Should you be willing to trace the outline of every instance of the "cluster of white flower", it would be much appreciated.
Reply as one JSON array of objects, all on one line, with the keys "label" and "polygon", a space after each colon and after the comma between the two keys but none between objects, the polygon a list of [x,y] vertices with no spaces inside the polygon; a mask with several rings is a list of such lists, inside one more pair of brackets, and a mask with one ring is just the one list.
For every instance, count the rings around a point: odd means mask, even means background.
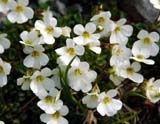
[{"label": "cluster of white flower", "polygon": [[[116,85],[118,85],[122,82],[127,78],[131,80],[136,83],[143,83],[144,79],[143,75],[136,72],[140,71],[141,67],[141,66],[140,62],[145,64],[152,65],[155,63],[154,60],[148,58],[150,57],[154,57],[158,54],[159,50],[159,46],[155,43],[159,41],[159,35],[157,32],[153,32],[149,33],[145,30],[140,30],[137,36],[139,40],[135,41],[131,49],[127,47],[128,38],[132,35],[133,31],[133,29],[131,25],[125,25],[126,21],[126,19],[121,19],[116,22],[112,21],[110,12],[100,12],[99,14],[94,16],[91,20],[94,21],[97,26],[102,26],[101,37],[104,37],[103,32],[105,31],[106,37],[109,37],[110,42],[113,46],[112,47],[112,55],[110,59],[110,65],[112,66],[112,70],[109,77],[112,82]],[[146,95],[150,101],[155,103],[156,102],[160,100],[160,94],[159,96],[160,91],[159,80],[156,81],[156,83],[153,83],[154,78],[153,78],[148,81],[146,89]],[[131,61],[135,59],[135,62]],[[107,28],[107,32],[105,29]]]},{"label": "cluster of white flower", "polygon": [[118,91],[116,89],[113,89],[109,90],[106,94],[106,92],[99,93],[96,91],[92,92],[87,94],[87,96],[84,96],[82,100],[83,104],[86,104],[88,108],[95,109],[93,108],[97,108],[97,111],[103,116],[107,115],[108,116],[112,116],[116,114],[118,110],[120,110],[122,107],[122,102],[119,100],[112,97],[115,97],[117,95]]},{"label": "cluster of white flower", "polygon": [[[57,63],[60,69],[54,69],[52,70],[46,67],[41,69],[42,66],[46,66],[50,58],[44,53],[45,49],[44,49],[43,45],[51,44],[55,44],[55,39],[63,35],[67,37],[70,37],[71,28],[67,27],[56,27],[57,23],[57,19],[53,17],[51,12],[48,10],[43,13],[43,21],[39,20],[35,21],[35,28],[30,31],[23,31],[20,35],[21,40],[20,43],[24,45],[24,50],[23,48],[24,53],[29,54],[24,60],[23,63],[27,68],[33,68],[33,72],[29,74],[25,75],[17,80],[17,84],[22,86],[22,90],[27,90],[31,89],[33,92],[40,100],[37,104],[45,113],[40,116],[41,121],[45,123],[49,124],[54,122],[58,124],[67,124],[68,122],[63,116],[67,114],[69,110],[68,110],[67,106],[63,105],[63,101],[58,98],[60,98],[58,89],[62,89],[63,92],[63,86],[61,86],[61,75],[59,75],[59,71],[65,75],[66,70],[68,66],[70,66],[67,73],[67,80],[68,84],[73,90],[77,91],[81,91],[88,94],[88,95],[83,98],[83,103],[87,104],[89,108],[93,108],[97,107],[97,111],[103,116],[107,114],[108,116],[112,116],[117,113],[117,111],[121,109],[122,105],[122,102],[113,98],[117,94],[117,90],[112,90],[107,92],[99,93],[89,93],[92,89],[92,83],[96,79],[97,75],[96,71],[90,70],[89,63],[82,61],[81,63],[79,56],[82,56],[85,52],[85,48],[86,46],[95,53],[100,54],[101,50],[99,38],[101,37],[101,34],[95,33],[97,29],[97,23],[91,22],[87,23],[84,28],[84,26],[80,24],[75,25],[73,29],[74,33],[79,36],[72,38],[66,38],[66,46],[61,47],[56,49],[55,51],[59,56],[57,59]],[[114,105],[118,106],[114,109],[109,109],[107,108]]]},{"label": "cluster of white flower", "polygon": [[[74,26],[73,31],[77,36],[71,38],[66,38],[66,46],[61,47],[56,49],[55,51],[59,56],[57,59],[58,69],[54,69],[52,70],[46,67],[42,69],[40,68],[48,64],[49,59],[47,55],[42,52],[46,49],[41,45],[54,44],[57,38],[63,35],[67,37],[70,37],[71,29],[68,27],[57,27],[57,21],[49,10],[43,13],[43,21],[39,20],[35,21],[35,28],[30,31],[23,31],[20,35],[21,39],[20,43],[25,44],[24,53],[29,54],[24,60],[24,65],[29,68],[38,69],[42,70],[33,71],[32,75],[26,75],[21,78],[17,80],[18,85],[22,85],[22,89],[28,89],[30,88],[33,92],[40,100],[37,104],[45,113],[41,115],[41,121],[48,124],[55,121],[60,124],[63,123],[69,123],[63,116],[68,113],[68,109],[59,98],[58,93],[59,93],[58,89],[62,89],[63,92],[63,86],[61,86],[61,76],[67,74],[67,80],[65,80],[72,89],[76,91],[81,91],[88,94],[82,98],[82,103],[87,105],[87,107],[92,109],[97,108],[97,110],[102,116],[106,115],[111,116],[115,115],[122,107],[122,102],[119,100],[114,98],[118,93],[118,89],[112,89],[107,92],[103,92],[101,93],[93,90],[92,83],[96,79],[97,75],[96,71],[90,70],[89,63],[80,60],[79,56],[83,56],[85,52],[85,46],[97,54],[101,54],[100,38],[105,37],[109,37],[111,45],[113,45],[112,50],[112,55],[110,59],[110,65],[112,66],[113,70],[110,75],[110,79],[117,85],[118,85],[127,78],[137,83],[142,83],[144,79],[143,75],[138,73],[141,68],[141,64],[138,62],[142,62],[146,64],[154,64],[154,60],[148,59],[151,56],[156,56],[159,51],[159,47],[155,44],[159,39],[158,33],[154,32],[148,33],[147,31],[143,30],[140,31],[137,36],[140,39],[134,43],[132,48],[128,48],[127,45],[129,37],[133,34],[133,26],[126,24],[126,19],[121,19],[116,22],[112,21],[110,12],[101,12],[91,18],[91,22],[87,23],[85,26],[78,24]],[[159,93],[158,88],[154,84],[148,83],[147,88],[147,97],[152,101],[153,101],[150,96],[156,96],[157,102],[160,97],[157,98],[157,96]],[[101,30],[97,34],[97,27],[101,26]],[[154,87],[151,92],[148,87]],[[135,60],[135,62],[130,62],[131,60]],[[51,78],[49,77],[54,76]]]},{"label": "cluster of white flower", "polygon": [[[24,60],[23,63],[25,66],[29,68],[33,68],[33,72],[29,74],[25,75],[21,78],[17,79],[17,83],[18,85],[22,85],[22,90],[27,90],[31,89],[33,92],[40,100],[37,104],[45,113],[40,116],[42,122],[49,124],[53,123],[60,124],[68,124],[68,121],[62,116],[65,116],[68,112],[69,111],[67,106],[63,105],[63,101],[58,98],[60,98],[58,89],[56,88],[56,84],[54,80],[50,77],[55,74],[54,73],[54,69],[53,71],[50,69],[46,67],[42,69],[41,68],[41,67],[46,65],[49,61],[49,57],[44,53],[43,53],[45,50],[43,46],[41,45],[46,44],[53,44],[55,40],[54,37],[58,37],[63,34],[62,33],[62,29],[58,27],[55,27],[57,22],[57,21],[52,15],[50,11],[46,11],[43,18],[44,22],[38,19],[35,23],[35,28],[30,31],[31,32],[25,31],[23,31],[20,35],[21,39],[23,40],[19,42],[24,45],[24,50],[23,48],[24,53],[29,54]],[[68,32],[65,31],[64,35],[68,35],[69,29]],[[38,33],[39,31],[40,35]],[[63,29],[64,31],[64,26]]]},{"label": "cluster of white flower", "polygon": [[[0,58],[0,87],[2,87],[6,85],[7,83],[7,75],[9,75],[11,70],[11,66],[10,63],[8,63],[2,60],[2,58]],[[3,33],[4,34],[0,34],[0,53],[1,55],[4,51],[4,50],[9,48],[10,47],[10,43],[9,39],[5,38],[7,37],[7,34]]]},{"label": "cluster of white flower", "polygon": [[[24,47],[23,52],[27,55],[23,62],[24,66],[32,70],[29,74],[27,71],[25,75],[17,80],[17,85],[23,85],[20,87],[24,90],[30,90],[40,99],[37,106],[45,112],[40,115],[40,120],[45,123],[50,124],[69,124],[68,120],[63,117],[68,114],[69,110],[67,106],[62,103],[64,102],[60,99],[61,93],[65,90],[63,85],[66,85],[76,92],[80,91],[86,95],[82,99],[82,103],[91,109],[96,109],[98,113],[103,116],[114,116],[122,107],[122,102],[118,99],[113,97],[118,96],[118,88],[100,92],[98,84],[94,87],[92,85],[96,79],[98,74],[93,70],[90,69],[90,64],[86,61],[81,61],[81,56],[85,54],[87,48],[97,54],[101,54],[102,50],[101,47],[100,39],[104,37],[109,37],[109,42],[112,46],[110,62],[112,69],[109,78],[116,85],[118,85],[126,79],[129,79],[134,82],[139,84],[144,82],[144,78],[142,74],[138,73],[141,68],[141,62],[147,64],[152,65],[156,62],[148,57],[155,57],[159,51],[159,46],[155,43],[159,41],[159,34],[155,32],[148,33],[146,30],[141,30],[136,37],[140,40],[135,41],[132,48],[128,48],[127,45],[129,38],[133,32],[133,26],[126,24],[127,20],[123,18],[117,21],[111,21],[111,12],[101,12],[96,15],[94,15],[86,25],[78,24],[73,27],[73,32],[75,37],[70,38],[71,28],[67,26],[63,27],[57,27],[57,19],[53,16],[51,11],[48,10],[43,13],[43,20],[35,20],[35,24],[33,29],[29,31],[23,31],[20,35],[21,41],[19,41]],[[18,0],[17,2],[13,0],[0,0],[0,12],[6,13],[10,22],[15,23],[22,23],[26,22],[33,17],[33,10],[27,6],[28,4],[28,0]],[[42,67],[47,65],[49,61],[48,55],[44,53],[45,49],[44,45],[50,45],[55,43],[57,38],[61,37],[62,35],[66,37],[66,45],[56,49],[55,52],[58,56],[57,61],[58,67],[54,69],[51,69],[47,67]],[[154,81],[154,78],[152,78],[146,82],[146,95],[150,101],[154,103],[160,100],[160,81],[158,80]],[[7,76],[10,72],[11,68],[11,64],[4,62],[0,57],[0,88],[7,84]],[[10,41],[6,38],[6,34],[0,34],[0,54],[10,47]]]},{"label": "cluster of white flower", "polygon": [[30,3],[29,2],[28,0],[17,0],[19,1],[11,0],[0,0],[0,12],[7,14],[7,17],[9,21],[13,23],[17,23],[21,24],[26,22],[29,20],[27,19],[32,19],[34,14],[34,11],[29,7],[26,6]]}]

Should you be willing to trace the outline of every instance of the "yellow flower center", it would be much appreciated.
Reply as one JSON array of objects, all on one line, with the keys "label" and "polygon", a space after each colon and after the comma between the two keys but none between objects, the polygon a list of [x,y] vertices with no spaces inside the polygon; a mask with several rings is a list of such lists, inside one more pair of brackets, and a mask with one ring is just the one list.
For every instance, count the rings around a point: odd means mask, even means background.
[{"label": "yellow flower center", "polygon": [[117,55],[115,56],[120,56],[121,52],[122,52],[121,49],[118,49],[115,54]]},{"label": "yellow flower center", "polygon": [[60,117],[60,113],[58,111],[56,112],[53,114],[52,115],[53,120],[54,119],[58,119]]},{"label": "yellow flower center", "polygon": [[111,99],[109,97],[106,97],[103,99],[103,103],[106,104],[110,103]]},{"label": "yellow flower center", "polygon": [[51,96],[49,95],[44,98],[44,99],[46,103],[53,103],[54,105],[55,101],[55,99]]},{"label": "yellow flower center", "polygon": [[40,53],[37,51],[33,51],[31,55],[32,55],[32,57],[36,58],[40,56]]},{"label": "yellow flower center", "polygon": [[146,39],[145,37],[143,41],[145,45],[150,45],[151,43],[151,41],[149,37],[146,37]]},{"label": "yellow flower center", "polygon": [[29,45],[30,45],[34,42],[30,39],[29,39],[24,42]]},{"label": "yellow flower center", "polygon": [[4,4],[7,4],[8,2],[8,0],[2,0],[3,5]]},{"label": "yellow flower center", "polygon": [[21,5],[19,5],[17,6],[15,11],[18,13],[24,12],[22,11],[24,10],[23,7]]},{"label": "yellow flower center", "polygon": [[136,58],[140,60],[143,60],[144,59],[143,55],[137,55]]},{"label": "yellow flower center", "polygon": [[149,90],[155,91],[157,89],[152,85],[148,87],[148,91]]},{"label": "yellow flower center", "polygon": [[4,71],[2,66],[0,66],[0,73],[1,75]]},{"label": "yellow flower center", "polygon": [[75,55],[75,51],[74,48],[68,48],[67,51],[68,54],[72,56]]},{"label": "yellow flower center", "polygon": [[127,73],[127,74],[132,75],[134,72],[133,68],[130,67],[126,69]]},{"label": "yellow flower center", "polygon": [[54,28],[50,26],[47,26],[45,29],[45,30],[47,33],[48,34],[52,34],[54,30]]},{"label": "yellow flower center", "polygon": [[75,69],[74,71],[74,75],[77,76],[81,75],[82,74],[80,69]]},{"label": "yellow flower center", "polygon": [[97,96],[96,95],[92,95],[90,96],[92,100],[96,100],[97,98]]},{"label": "yellow flower center", "polygon": [[113,30],[117,33],[121,31],[121,27],[119,26],[118,26]]},{"label": "yellow flower center", "polygon": [[153,97],[156,98],[160,98],[160,92],[157,92],[156,95],[155,93]]},{"label": "yellow flower center", "polygon": [[105,18],[103,17],[101,17],[97,19],[97,22],[100,23],[104,23],[105,22]]},{"label": "yellow flower center", "polygon": [[84,39],[88,39],[90,36],[90,34],[86,31],[84,31],[82,35]]},{"label": "yellow flower center", "polygon": [[150,85],[147,89],[151,91],[151,97],[155,98],[159,98],[160,96],[160,89],[157,89],[154,85]]},{"label": "yellow flower center", "polygon": [[29,78],[24,78],[24,82],[29,83],[31,82],[31,79]]},{"label": "yellow flower center", "polygon": [[36,81],[38,82],[42,82],[44,79],[45,78],[41,75],[40,75],[36,77]]}]

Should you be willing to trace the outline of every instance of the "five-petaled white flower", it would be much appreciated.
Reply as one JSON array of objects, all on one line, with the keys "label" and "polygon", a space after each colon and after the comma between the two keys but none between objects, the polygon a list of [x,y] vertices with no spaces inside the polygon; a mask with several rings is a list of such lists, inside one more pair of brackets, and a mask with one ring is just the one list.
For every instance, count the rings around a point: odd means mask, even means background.
[{"label": "five-petaled white flower", "polygon": [[133,31],[133,27],[130,25],[123,25],[126,23],[126,19],[123,18],[121,19],[116,22],[115,23],[112,29],[110,39],[110,43],[113,43],[111,44],[116,43],[117,43],[121,44],[126,45],[128,41],[128,37],[132,35]]},{"label": "five-petaled white flower", "polygon": [[92,86],[91,82],[92,82],[96,79],[97,75],[97,73],[96,72],[89,69],[89,64],[86,62],[80,62],[75,64],[69,69],[68,75],[69,85],[69,86],[76,91],[80,91],[81,90],[83,92],[87,92],[91,90]]},{"label": "five-petaled white flower", "polygon": [[[61,56],[57,59],[57,63],[64,65],[68,65],[71,60],[72,60],[74,56],[78,55],[80,56],[84,54],[84,47],[79,45],[76,45],[72,39],[67,39],[66,42],[66,46],[59,48],[55,50],[58,55],[59,55]],[[76,57],[73,62],[74,63],[75,61],[79,61],[78,57]]]},{"label": "five-petaled white flower", "polygon": [[31,30],[30,32],[26,31],[23,31],[20,35],[21,39],[23,40],[21,41],[19,42],[27,46],[34,46],[40,44],[39,41],[38,32],[35,30]]},{"label": "five-petaled white flower", "polygon": [[44,114],[46,113],[42,114],[41,114],[40,118],[42,122],[49,124],[68,124],[68,122],[63,116],[67,115],[69,111],[68,107],[65,105],[63,105],[60,110],[57,111],[53,114]]},{"label": "five-petaled white flower", "polygon": [[43,21],[39,20],[38,19],[35,23],[35,28],[39,30],[42,36],[41,39],[42,41],[40,42],[43,42],[47,44],[53,44],[55,41],[55,36],[56,38],[59,37],[62,33],[62,29],[60,27],[56,27],[57,23],[57,22],[56,18],[52,17],[52,14],[49,10],[44,13]]},{"label": "five-petaled white flower", "polygon": [[112,97],[115,97],[117,95],[118,91],[113,89],[111,91],[110,89],[107,93],[103,92],[99,95],[99,103],[97,107],[97,111],[103,116],[107,115],[108,116],[112,116],[116,114],[118,110],[120,110],[122,107],[122,102],[119,100]]},{"label": "five-petaled white flower", "polygon": [[137,72],[141,69],[141,65],[137,62],[133,62],[130,66],[130,64],[123,65],[120,69],[120,76],[124,78],[127,78],[137,83],[142,83],[144,78],[142,77],[144,76],[138,73]]},{"label": "five-petaled white flower", "polygon": [[104,12],[106,11],[103,11],[99,13],[100,14],[95,15],[91,18],[91,22],[92,20],[96,25],[96,26],[100,28],[100,32],[99,32],[102,38],[103,37],[107,37],[111,31],[112,27],[114,23],[113,22],[110,18],[111,18],[111,14],[110,11]]},{"label": "five-petaled white flower", "polygon": [[7,50],[10,46],[10,40],[6,38],[7,36],[7,34],[3,33],[4,34],[0,34],[0,53],[3,53],[6,48]]},{"label": "five-petaled white flower", "polygon": [[146,95],[149,100],[154,103],[158,102],[160,99],[160,79],[156,80],[153,78],[149,79],[146,83]]},{"label": "five-petaled white flower", "polygon": [[48,68],[45,68],[40,71],[38,71],[34,72],[32,76],[31,75],[31,80],[32,80],[30,84],[30,87],[33,92],[36,95],[40,98],[42,98],[48,94],[47,91],[53,90],[51,89],[53,88],[54,90],[55,85],[53,80],[48,77],[52,75],[52,71]]},{"label": "five-petaled white flower", "polygon": [[112,55],[110,59],[110,65],[113,66],[118,66],[122,65],[126,63],[129,63],[129,57],[131,57],[131,50],[125,46],[123,45],[114,45],[112,49]]},{"label": "five-petaled white flower", "polygon": [[79,24],[75,25],[73,31],[74,29],[74,33],[78,35],[80,35],[74,38],[73,39],[76,44],[81,45],[85,45],[89,43],[94,42],[94,41],[99,39],[100,37],[101,36],[97,33],[93,33],[96,31],[96,25],[93,23],[90,22],[86,24],[84,28],[83,25]]},{"label": "five-petaled white flower", "polygon": [[58,90],[54,89],[55,90],[52,90],[47,94],[43,97],[41,99],[37,104],[39,108],[40,107],[45,113],[49,114],[53,114],[57,112],[55,111],[59,111],[62,107],[63,105],[63,101],[59,99],[59,95],[57,98]]},{"label": "five-petaled white flower", "polygon": [[133,57],[131,57],[129,58],[136,60],[134,61],[142,62],[149,65],[152,65],[156,62],[152,61],[154,60],[148,59],[150,55],[150,53],[147,49],[143,49],[139,48],[141,46],[136,46],[132,48]]},{"label": "five-petaled white flower", "polygon": [[30,3],[29,2],[28,0],[19,0],[16,2],[17,1],[12,1],[12,3],[10,5],[11,12],[8,13],[7,17],[10,22],[15,23],[16,23],[16,22],[20,24],[23,23],[27,22],[29,20],[27,19],[32,19],[34,14],[34,11],[29,7],[26,6]]},{"label": "five-petaled white flower", "polygon": [[137,37],[140,39],[133,44],[133,49],[136,47],[142,50],[147,50],[144,52],[148,51],[150,56],[155,56],[157,55],[159,51],[159,46],[155,43],[159,41],[159,34],[155,32],[147,33],[149,32],[145,30],[141,30],[138,34]]},{"label": "five-petaled white flower", "polygon": [[11,65],[10,64],[5,62],[0,58],[0,87],[2,87],[7,84],[7,75],[9,75],[11,70]]},{"label": "five-petaled white flower", "polygon": [[45,50],[41,45],[37,45],[32,48],[33,47],[26,47],[23,49],[24,53],[29,54],[24,60],[23,63],[26,67],[33,68],[41,68],[39,67],[44,66],[48,63],[49,59],[47,55],[42,52]]}]

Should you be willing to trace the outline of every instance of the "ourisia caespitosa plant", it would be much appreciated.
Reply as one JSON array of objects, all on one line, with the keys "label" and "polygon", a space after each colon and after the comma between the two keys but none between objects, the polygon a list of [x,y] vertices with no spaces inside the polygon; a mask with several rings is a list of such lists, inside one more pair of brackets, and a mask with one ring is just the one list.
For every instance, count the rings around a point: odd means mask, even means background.
[{"label": "ourisia caespitosa plant", "polygon": [[[49,9],[42,12],[42,17],[35,20],[31,28],[22,31],[19,35],[20,40],[18,42],[20,43],[25,56],[23,56],[23,64],[26,68],[26,71],[23,76],[17,79],[17,85],[21,86],[21,90],[31,90],[38,99],[37,105],[43,112],[40,116],[41,121],[47,124],[68,124],[69,122],[65,116],[70,113],[69,107],[70,103],[76,104],[78,108],[85,111],[88,110],[99,113],[100,116],[105,116],[110,117],[115,115],[122,110],[123,105],[126,106],[121,97],[121,86],[123,86],[123,82],[127,80],[128,82],[137,86],[144,85],[143,89],[146,97],[150,102],[155,103],[160,100],[160,79],[156,79],[152,76],[148,80],[141,72],[144,67],[140,64],[151,65],[155,64],[154,58],[159,54],[159,47],[157,43],[159,42],[159,34],[154,31],[150,32],[144,29],[142,29],[138,32],[137,37],[131,46],[129,46],[129,40],[132,35],[134,30],[132,25],[128,24],[126,19],[122,18],[116,21],[112,19],[110,11],[100,11],[91,17],[90,21],[85,24],[76,24],[71,28],[67,26],[59,26],[56,17],[54,17],[52,12]],[[4,13],[10,23],[21,25],[34,17],[34,11],[29,5],[29,0],[0,0],[0,12]],[[86,55],[91,52],[95,56],[99,56],[103,55],[102,40],[104,43],[104,39],[108,39],[107,43],[110,47],[106,48],[111,53],[106,60],[110,67],[108,67],[108,80],[112,82],[113,88],[102,86],[100,74],[93,65],[90,65],[89,56],[86,60]],[[0,86],[1,88],[7,84],[7,78],[11,73],[11,64],[0,58]],[[10,48],[13,39],[7,39],[7,32],[0,33],[0,54],[4,54],[5,50]],[[56,44],[52,49],[56,55],[56,65],[48,66],[51,61],[51,57],[46,50],[47,46],[53,46]],[[59,44],[56,40],[63,37],[63,43]],[[0,121],[0,124],[4,124],[5,123]],[[81,96],[77,95],[81,92]],[[159,6],[154,4],[154,6],[159,7]],[[153,0],[149,0],[151,1],[153,4]]]}]

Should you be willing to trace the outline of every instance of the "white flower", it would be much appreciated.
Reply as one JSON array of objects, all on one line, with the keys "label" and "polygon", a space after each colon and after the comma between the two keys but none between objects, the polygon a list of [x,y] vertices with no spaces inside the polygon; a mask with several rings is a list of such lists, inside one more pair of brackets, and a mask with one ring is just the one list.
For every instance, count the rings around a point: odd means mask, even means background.
[{"label": "white flower", "polygon": [[7,34],[3,33],[4,34],[0,34],[0,53],[3,53],[6,48],[7,50],[10,46],[10,40],[6,38],[7,36]]},{"label": "white flower", "polygon": [[101,27],[102,29],[101,28],[102,31],[100,33],[101,37],[107,37],[111,31],[113,25],[113,21],[111,21],[110,17],[111,19],[111,14],[108,10],[107,12],[100,12],[99,14],[95,15],[91,18],[91,22],[92,20],[96,25],[97,27]]},{"label": "white flower", "polygon": [[42,122],[49,124],[68,124],[68,122],[63,116],[67,115],[69,111],[67,106],[63,105],[60,110],[56,111],[54,114],[41,114],[40,118]]},{"label": "white flower", "polygon": [[44,97],[47,93],[47,91],[49,91],[53,89],[54,89],[55,85],[53,80],[47,77],[51,76],[52,72],[49,68],[45,68],[40,71],[38,71],[34,72],[32,76],[31,75],[31,80],[32,80],[30,84],[30,87],[33,92],[36,95],[40,98]]},{"label": "white flower", "polygon": [[160,99],[160,79],[156,80],[154,78],[150,78],[152,79],[148,79],[150,80],[146,82],[146,95],[149,100],[154,103],[158,102]]},{"label": "white flower", "polygon": [[2,121],[0,121],[0,124],[6,124]]},{"label": "white flower", "polygon": [[132,35],[133,31],[133,27],[130,25],[123,25],[126,23],[126,19],[122,18],[123,19],[118,20],[114,25],[112,29],[110,39],[110,43],[117,43],[121,44],[126,45],[128,40],[128,37]]},{"label": "white flower", "polygon": [[59,73],[59,69],[57,68],[56,68],[52,70],[53,74],[53,76],[51,78],[51,80],[52,78],[55,83],[55,87],[59,89],[61,89],[61,85]]},{"label": "white flower", "polygon": [[159,46],[154,42],[158,42],[159,40],[159,34],[155,32],[148,33],[146,30],[142,30],[138,33],[137,37],[141,40],[136,41],[133,45],[133,48],[137,47],[138,48],[142,50],[145,50],[149,52],[150,56],[155,56],[157,55],[159,51]]},{"label": "white flower", "polygon": [[0,0],[0,12],[5,13],[5,14],[9,11],[10,7],[10,5],[13,0]]},{"label": "white flower", "polygon": [[149,0],[152,5],[153,3],[154,8],[159,9],[160,9],[160,1],[158,0]]},{"label": "white flower", "polygon": [[44,43],[49,44],[53,44],[55,41],[55,36],[56,38],[59,37],[62,33],[62,29],[58,27],[56,27],[57,23],[57,22],[56,18],[52,17],[52,14],[49,10],[44,13],[43,21],[39,20],[38,19],[35,23],[35,28],[39,30],[42,35],[41,39]]},{"label": "white flower", "polygon": [[103,116],[107,115],[108,116],[112,116],[116,114],[118,110],[120,110],[122,107],[122,102],[119,100],[112,98],[115,97],[117,94],[117,90],[109,90],[107,93],[103,92],[99,95],[99,103],[97,107],[97,111]]},{"label": "white flower", "polygon": [[125,46],[123,45],[114,45],[112,49],[112,55],[110,59],[110,65],[113,66],[118,66],[122,65],[126,63],[129,63],[129,59],[131,56],[131,50]]},{"label": "white flower", "polygon": [[75,34],[80,35],[74,38],[73,39],[76,44],[81,45],[85,45],[99,39],[100,37],[101,36],[97,33],[93,33],[96,31],[96,25],[93,23],[90,22],[86,24],[84,28],[83,25],[79,24],[78,24],[74,26],[74,30],[73,28]]},{"label": "white flower", "polygon": [[61,109],[63,105],[63,101],[58,98],[57,99],[57,95],[56,97],[58,91],[54,90],[52,91],[54,92],[49,92],[51,93],[47,94],[37,103],[38,107],[40,107],[44,112],[48,114],[52,114],[57,113],[55,112]]},{"label": "white flower", "polygon": [[68,37],[70,37],[71,29],[70,27],[66,26],[61,28],[62,30],[62,35]]},{"label": "white flower", "polygon": [[7,84],[7,75],[9,75],[11,70],[11,65],[10,64],[5,62],[0,58],[0,87],[2,87]]},{"label": "white flower", "polygon": [[122,83],[125,79],[122,77],[118,76],[115,74],[110,74],[109,79],[117,86]]},{"label": "white flower", "polygon": [[149,59],[146,58],[149,58],[150,54],[151,53],[147,50],[149,49],[144,49],[138,48],[141,46],[134,46],[132,49],[133,57],[131,57],[129,58],[136,60],[134,61],[142,62],[146,64],[153,65],[155,62],[153,60]]},{"label": "white flower", "polygon": [[141,74],[137,73],[135,72],[137,72],[141,69],[141,65],[137,62],[133,62],[130,66],[130,64],[127,64],[120,68],[120,76],[124,78],[127,78],[137,83],[142,83],[144,78],[143,77]]},{"label": "white flower", "polygon": [[96,79],[97,75],[97,73],[96,72],[89,69],[89,64],[86,62],[80,62],[72,66],[69,70],[68,74],[69,86],[76,91],[80,91],[81,90],[83,92],[87,92],[91,90],[92,86],[91,82],[92,82]]},{"label": "white flower", "polygon": [[20,36],[22,40],[22,41],[19,42],[27,46],[34,46],[39,44],[39,41],[38,32],[34,30],[33,30],[29,32],[27,31],[23,31],[20,35]]},{"label": "white flower", "polygon": [[55,87],[58,87],[56,88],[61,89],[61,85],[59,73],[59,69],[57,68],[56,68],[52,70],[53,74],[53,77],[52,75],[51,80],[52,78],[55,83]]},{"label": "white flower", "polygon": [[25,7],[28,5],[29,1],[27,0],[19,0],[16,2],[17,1],[12,1],[12,3],[10,5],[11,12],[8,13],[7,17],[10,22],[15,23],[15,22],[20,23],[20,24],[28,21],[28,19],[32,19],[33,17],[34,11],[29,7]]},{"label": "white flower", "polygon": [[[61,64],[64,65],[68,65],[71,60],[72,60],[74,56],[78,55],[80,56],[84,54],[84,47],[79,45],[76,45],[72,39],[67,39],[66,42],[66,46],[64,47],[59,48],[55,50],[58,55],[60,55],[60,56],[57,60],[57,61],[61,66]],[[74,59],[74,63],[76,61],[79,61],[78,57]]]},{"label": "white flower", "polygon": [[29,54],[24,60],[23,63],[26,67],[39,68],[42,66],[44,66],[48,63],[49,59],[47,55],[43,53],[44,49],[41,45],[37,45],[32,48],[33,47],[26,47],[23,49],[24,53]]},{"label": "white flower", "polygon": [[23,85],[21,86],[22,90],[29,90],[30,89],[30,85],[31,81],[30,76],[24,76],[22,77],[17,79],[17,84],[18,86]]},{"label": "white flower", "polygon": [[97,54],[100,54],[101,52],[100,41],[98,40],[96,40],[92,42],[87,44],[88,48]]},{"label": "white flower", "polygon": [[98,93],[94,92],[92,93],[87,93],[87,95],[82,98],[82,103],[87,105],[88,108],[92,108],[92,109],[97,107],[98,103],[98,95],[99,97]]}]

